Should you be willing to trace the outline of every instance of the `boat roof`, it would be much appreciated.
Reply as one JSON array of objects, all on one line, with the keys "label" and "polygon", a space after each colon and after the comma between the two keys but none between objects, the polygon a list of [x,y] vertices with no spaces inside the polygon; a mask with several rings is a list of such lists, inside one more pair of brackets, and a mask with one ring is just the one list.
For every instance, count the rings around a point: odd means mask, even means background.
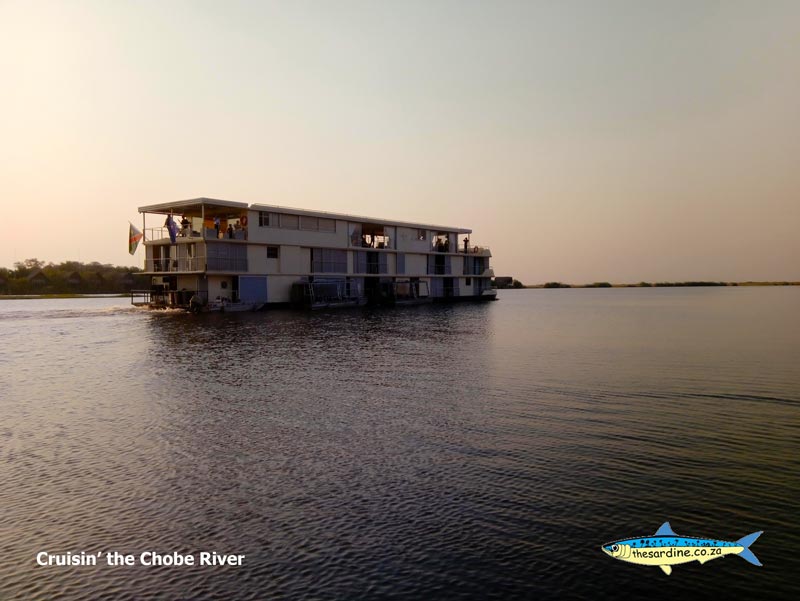
[{"label": "boat roof", "polygon": [[[198,198],[162,203],[138,207],[138,213],[145,213],[168,214],[177,213],[189,215],[200,215],[203,205],[211,207],[216,207],[224,209],[219,213],[231,212],[223,210],[227,208],[240,210],[248,208],[248,204],[241,202],[221,200],[202,197]],[[213,210],[208,215],[214,217],[215,213]]]},{"label": "boat roof", "polygon": [[248,205],[248,203],[202,197],[188,200],[142,206],[138,208],[138,213],[156,213],[167,214],[176,213],[199,216],[205,205],[205,216],[221,215],[232,212],[228,209],[247,209],[267,212],[284,213],[372,224],[405,227],[466,234],[472,234],[472,229],[450,226],[446,226],[360,216],[355,215],[256,203]]},{"label": "boat roof", "polygon": [[461,228],[453,226],[445,226],[402,221],[353,215],[349,214],[322,211],[262,204],[252,204],[250,208],[253,210],[282,213],[287,213],[332,219],[346,220],[356,222],[383,225],[406,227],[418,229],[425,229],[463,233],[471,233],[472,229]]}]

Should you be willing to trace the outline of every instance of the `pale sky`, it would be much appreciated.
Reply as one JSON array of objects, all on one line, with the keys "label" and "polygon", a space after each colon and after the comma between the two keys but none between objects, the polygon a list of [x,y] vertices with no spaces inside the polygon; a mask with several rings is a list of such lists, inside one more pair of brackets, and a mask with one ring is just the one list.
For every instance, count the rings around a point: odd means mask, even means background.
[{"label": "pale sky", "polygon": [[127,223],[141,224],[137,206],[203,196],[473,228],[472,242],[492,247],[495,272],[529,283],[706,279],[725,280],[800,280],[800,1],[527,2],[401,1],[236,2],[232,1],[0,1],[0,202],[2,206],[1,267],[33,256],[48,261],[74,260],[143,266],[143,251],[127,255]]}]

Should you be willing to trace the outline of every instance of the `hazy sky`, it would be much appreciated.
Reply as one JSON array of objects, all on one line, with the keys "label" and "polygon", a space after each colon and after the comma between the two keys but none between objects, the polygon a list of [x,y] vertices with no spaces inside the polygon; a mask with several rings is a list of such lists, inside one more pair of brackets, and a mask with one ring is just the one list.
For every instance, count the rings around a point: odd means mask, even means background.
[{"label": "hazy sky", "polygon": [[141,223],[137,206],[201,196],[284,205],[474,228],[473,241],[492,246],[496,274],[512,275],[528,283],[700,279],[800,279],[800,1],[533,2],[397,1],[393,2],[73,1],[51,2],[0,0],[0,202],[2,206],[1,267],[31,257],[58,262],[69,259],[142,266],[142,248],[135,258],[127,255],[127,222]]}]

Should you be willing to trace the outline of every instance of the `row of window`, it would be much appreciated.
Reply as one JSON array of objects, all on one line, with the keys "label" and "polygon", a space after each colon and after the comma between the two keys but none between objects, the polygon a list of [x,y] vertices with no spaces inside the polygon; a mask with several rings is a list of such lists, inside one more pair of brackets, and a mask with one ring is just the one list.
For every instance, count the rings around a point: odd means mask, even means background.
[{"label": "row of window", "polygon": [[[292,214],[258,211],[258,226],[263,227],[274,227],[284,229],[314,231],[330,233],[336,233],[336,221],[332,219]],[[369,231],[362,236],[362,223],[349,223],[349,230],[352,246],[364,246],[368,245],[381,248],[391,248],[391,240],[394,236],[395,228],[390,226],[381,227],[377,226],[369,226]],[[429,233],[426,229],[416,229],[416,240],[423,241],[428,239]],[[437,240],[437,233],[431,230],[430,235],[435,243]],[[440,244],[444,244],[445,236],[438,235]]]},{"label": "row of window", "polygon": [[[348,273],[347,251],[338,249],[311,248],[311,273]],[[372,253],[364,251],[356,251],[354,255],[354,272],[368,274],[388,274],[388,255],[381,253]],[[450,257],[429,255],[427,273],[433,275],[451,275]],[[465,257],[464,275],[480,275],[484,269],[485,260],[481,258]],[[405,253],[396,253],[396,275],[406,274]],[[266,246],[267,259],[279,259],[279,246]],[[470,285],[471,278],[467,278],[467,285]]]},{"label": "row of window", "polygon": [[336,231],[336,224],[335,220],[331,219],[300,215],[259,211],[259,227],[275,227],[283,229],[317,231],[331,233]]}]

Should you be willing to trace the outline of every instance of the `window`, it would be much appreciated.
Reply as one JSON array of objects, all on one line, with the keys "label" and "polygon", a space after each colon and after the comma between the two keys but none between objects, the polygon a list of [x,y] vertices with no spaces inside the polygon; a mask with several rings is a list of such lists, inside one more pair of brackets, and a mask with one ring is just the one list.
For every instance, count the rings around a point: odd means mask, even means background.
[{"label": "window", "polygon": [[405,254],[401,253],[396,254],[396,274],[405,274]]},{"label": "window", "polygon": [[313,248],[311,254],[311,271],[317,273],[347,273],[347,251],[336,249],[323,249]]},{"label": "window", "polygon": [[417,239],[421,241],[427,240],[426,239],[426,230],[422,229],[418,229],[417,232]]},{"label": "window", "polygon": [[247,245],[219,242],[207,245],[207,269],[211,271],[247,271]]},{"label": "window", "polygon": [[355,223],[349,223],[348,228],[350,244],[352,246],[360,247],[362,244],[361,238],[362,232],[361,224]]},{"label": "window", "polygon": [[336,223],[334,219],[319,218],[318,223],[319,231],[324,232],[336,232]]},{"label": "window", "polygon": [[472,284],[472,278],[468,278],[470,277],[466,278],[465,283],[466,286],[471,286]]},{"label": "window", "polygon": [[285,214],[281,214],[280,219],[280,227],[284,229],[298,229],[299,223],[299,219],[298,215]]},{"label": "window", "polygon": [[484,271],[484,259],[481,257],[464,257],[464,262],[463,275],[481,275]]},{"label": "window", "polygon": [[262,211],[259,211],[259,227],[269,227],[271,224],[270,213]]},{"label": "window", "polygon": [[279,257],[279,247],[277,246],[267,246],[267,258],[270,259],[278,259]]},{"label": "window", "polygon": [[395,227],[391,226],[385,226],[383,232],[383,248],[393,248],[393,243],[395,236]]},{"label": "window", "polygon": [[388,253],[383,253],[372,251],[356,251],[354,254],[354,272],[368,274],[388,274]]},{"label": "window", "polygon": [[311,230],[315,231],[318,230],[318,218],[314,217],[304,216],[300,216],[300,229],[307,230]]}]

